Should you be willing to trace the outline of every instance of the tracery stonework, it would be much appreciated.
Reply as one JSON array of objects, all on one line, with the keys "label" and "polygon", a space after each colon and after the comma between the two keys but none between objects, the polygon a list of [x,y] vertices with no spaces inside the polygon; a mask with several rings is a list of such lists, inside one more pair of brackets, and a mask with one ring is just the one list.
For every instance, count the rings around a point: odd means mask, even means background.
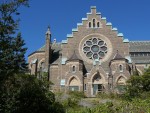
[{"label": "tracery stonework", "polygon": [[98,38],[94,37],[92,38],[91,38],[86,41],[85,42],[83,45],[83,51],[88,58],[93,60],[96,59],[103,59],[104,57],[107,53],[107,44],[102,40]]},{"label": "tracery stonework", "polygon": [[75,91],[75,90],[79,91],[83,91],[88,97],[93,97],[97,95],[97,93],[105,92],[107,93],[111,92],[115,92],[120,93],[123,88],[127,79],[129,79],[133,72],[133,71],[137,70],[139,74],[143,72],[146,67],[150,66],[150,41],[130,41],[124,38],[123,34],[118,32],[117,28],[113,28],[111,23],[107,21],[105,17],[102,17],[101,13],[97,12],[95,6],[91,6],[91,12],[87,14],[87,18],[82,18],[82,22],[77,24],[77,28],[72,29],[72,33],[67,35],[67,39],[60,42],[56,42],[56,38],[52,43],[51,39],[51,35],[50,28],[46,31],[45,38],[45,44],[39,49],[28,56],[28,62],[29,66],[30,74],[35,75],[41,80],[46,72],[47,72],[49,80],[53,83],[52,88],[53,92],[61,91],[65,92],[69,90]]},{"label": "tracery stonework", "polygon": [[112,53],[112,47],[111,43],[108,38],[100,34],[91,34],[87,36],[83,38],[84,39],[80,42],[79,49],[80,54],[84,61],[88,62],[89,63],[93,63],[93,60],[99,59],[102,62],[106,61],[110,56]]}]

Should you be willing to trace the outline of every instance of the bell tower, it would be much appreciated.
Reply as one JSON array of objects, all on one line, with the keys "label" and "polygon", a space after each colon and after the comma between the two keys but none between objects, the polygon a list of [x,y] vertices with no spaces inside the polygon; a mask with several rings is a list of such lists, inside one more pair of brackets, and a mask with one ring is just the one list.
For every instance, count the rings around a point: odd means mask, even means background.
[{"label": "bell tower", "polygon": [[50,28],[49,25],[47,31],[45,35],[46,40],[45,45],[45,68],[48,73],[49,70],[49,66],[51,58],[51,52],[52,54],[51,49],[51,35]]}]

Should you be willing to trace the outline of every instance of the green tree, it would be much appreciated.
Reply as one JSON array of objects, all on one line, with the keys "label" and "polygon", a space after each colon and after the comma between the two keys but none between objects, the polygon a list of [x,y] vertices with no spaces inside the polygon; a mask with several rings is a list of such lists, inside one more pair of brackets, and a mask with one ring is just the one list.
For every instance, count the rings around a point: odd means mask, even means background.
[{"label": "green tree", "polygon": [[127,93],[126,91],[127,96],[131,97],[129,98],[137,97],[141,97],[143,93],[149,93],[150,91],[150,66],[149,68],[145,70],[144,74],[140,76],[138,75],[132,75],[131,77],[127,82],[128,86],[127,84]]},{"label": "green tree", "polygon": [[26,69],[26,65],[24,55],[26,51],[24,40],[22,38],[21,33],[18,33],[18,27],[19,19],[16,19],[19,14],[18,10],[20,6],[28,6],[28,0],[2,0],[0,6],[0,113],[53,113],[63,113],[63,109],[61,104],[55,102],[55,98],[53,93],[49,91],[48,87],[49,85],[40,80],[37,79],[33,76],[28,75],[24,75],[23,73]]},{"label": "green tree", "polygon": [[142,76],[132,75],[131,77],[127,82],[128,86],[127,84],[127,92],[126,92],[129,97],[131,98],[135,97],[139,97],[141,92],[142,92]]},{"label": "green tree", "polygon": [[18,25],[19,19],[15,19],[18,14],[19,16],[18,8],[23,5],[24,6],[28,6],[28,0],[3,0],[0,5],[0,46],[0,80],[3,80],[7,78],[9,74],[10,75],[14,75],[12,74],[19,72],[21,69],[21,71],[26,68],[24,64],[25,64],[24,55],[26,50],[27,49],[23,47],[24,45],[24,43],[21,37],[21,35],[20,33],[16,36],[18,29]]},{"label": "green tree", "polygon": [[26,71],[27,67],[26,61],[25,60],[25,56],[24,56],[26,52],[27,48],[23,48],[24,44],[25,46],[24,40],[22,40],[21,33],[18,33],[17,37],[15,39],[14,37],[13,46],[13,52],[14,50],[13,55],[13,59],[14,57],[13,61],[14,67],[13,68],[14,72],[18,73],[22,73],[22,72]]},{"label": "green tree", "polygon": [[145,72],[142,77],[143,91],[147,91],[145,92],[150,91],[150,66]]},{"label": "green tree", "polygon": [[42,82],[44,81],[39,80],[35,77],[30,75],[25,75],[21,74],[21,75],[10,76],[5,82],[2,88],[3,93],[1,95],[2,98],[0,98],[0,113],[64,113],[64,110],[61,104],[55,102],[55,97],[53,93],[48,90],[48,83]]}]

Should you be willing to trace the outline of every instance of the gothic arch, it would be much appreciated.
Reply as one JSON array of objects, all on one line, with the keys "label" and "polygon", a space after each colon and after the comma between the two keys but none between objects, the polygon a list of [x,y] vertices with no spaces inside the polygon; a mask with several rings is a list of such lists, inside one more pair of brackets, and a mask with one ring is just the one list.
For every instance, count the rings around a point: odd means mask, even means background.
[{"label": "gothic arch", "polygon": [[105,79],[104,75],[103,75],[98,71],[96,72],[91,76],[91,81],[90,79],[91,85],[91,95],[95,96],[96,94],[105,90]]},{"label": "gothic arch", "polygon": [[67,84],[69,86],[73,79],[75,83],[75,80],[78,84],[79,87],[81,84],[81,83],[80,79],[76,76],[72,76],[68,79]]},{"label": "gothic arch", "polygon": [[99,73],[99,74],[101,78],[100,79],[103,84],[105,84],[105,77],[103,76],[104,75],[98,72],[95,72],[91,77],[91,80],[90,80],[93,84],[93,80],[96,75],[97,77],[97,73]]},{"label": "gothic arch", "polygon": [[32,69],[32,62],[29,63],[29,68]]},{"label": "gothic arch", "polygon": [[116,78],[116,82],[117,86],[119,84],[125,85],[126,83],[127,78],[123,75],[120,75],[120,76]]},{"label": "gothic arch", "polygon": [[139,69],[137,67],[138,74],[141,75],[144,73]]},{"label": "gothic arch", "polygon": [[39,61],[38,66],[39,69],[41,64],[43,62],[45,62],[45,58],[43,58]]}]

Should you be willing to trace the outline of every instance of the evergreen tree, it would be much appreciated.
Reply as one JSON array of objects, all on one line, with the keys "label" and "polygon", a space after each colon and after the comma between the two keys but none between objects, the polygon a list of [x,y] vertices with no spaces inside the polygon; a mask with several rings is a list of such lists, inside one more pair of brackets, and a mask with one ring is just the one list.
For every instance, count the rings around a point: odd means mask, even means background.
[{"label": "evergreen tree", "polygon": [[3,0],[3,1],[0,5],[0,80],[4,80],[6,78],[10,75],[14,75],[13,74],[21,71],[25,69],[26,68],[25,65],[24,55],[26,50],[27,49],[22,46],[24,46],[24,42],[21,37],[21,36],[20,32],[17,36],[17,37],[15,36],[18,29],[18,25],[19,19],[15,19],[18,14],[19,16],[18,8],[23,5],[26,6],[28,6],[28,0]]},{"label": "evergreen tree", "polygon": [[18,33],[17,37],[14,39],[13,45],[13,49],[14,53],[13,51],[14,61],[13,62],[14,68],[14,72],[18,73],[23,72],[26,70],[27,66],[25,59],[25,56],[24,56],[26,52],[27,48],[23,48],[24,44],[25,46],[24,40],[22,40],[21,33]]}]

